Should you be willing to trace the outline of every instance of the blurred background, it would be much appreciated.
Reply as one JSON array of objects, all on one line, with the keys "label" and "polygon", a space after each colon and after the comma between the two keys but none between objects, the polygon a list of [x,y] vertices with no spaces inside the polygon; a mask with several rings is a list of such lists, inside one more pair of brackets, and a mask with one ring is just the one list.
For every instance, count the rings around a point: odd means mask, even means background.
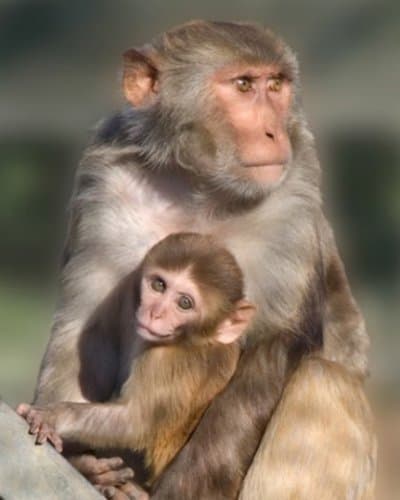
[{"label": "blurred background", "polygon": [[121,54],[128,47],[142,44],[169,27],[194,18],[258,21],[271,27],[285,38],[298,54],[302,68],[305,106],[315,137],[324,171],[324,189],[327,211],[332,221],[355,295],[366,317],[372,341],[370,390],[382,436],[381,478],[386,490],[379,498],[399,498],[400,482],[397,471],[400,460],[400,314],[400,104],[400,3],[396,0],[304,0],[295,2],[286,0],[203,0],[199,2],[151,0],[79,0],[1,0],[0,5],[0,395],[11,405],[31,398],[40,361],[47,341],[56,294],[58,262],[65,231],[65,214],[74,170],[92,127],[97,121],[122,105],[119,78]]}]

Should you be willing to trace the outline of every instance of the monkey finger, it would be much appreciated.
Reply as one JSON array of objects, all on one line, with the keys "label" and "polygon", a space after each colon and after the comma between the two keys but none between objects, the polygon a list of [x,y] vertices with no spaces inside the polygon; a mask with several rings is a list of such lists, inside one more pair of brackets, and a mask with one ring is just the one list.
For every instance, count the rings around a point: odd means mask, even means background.
[{"label": "monkey finger", "polygon": [[59,453],[62,453],[63,449],[63,442],[61,438],[55,431],[51,431],[49,438],[48,438],[51,443],[54,447]]},{"label": "monkey finger", "polygon": [[143,488],[139,487],[136,483],[132,482],[128,482],[120,487],[119,490],[126,494],[129,499],[132,500],[148,500],[150,497],[148,493]]},{"label": "monkey finger", "polygon": [[26,413],[25,418],[29,425],[30,424],[34,421],[36,413],[35,412],[32,408]]},{"label": "monkey finger", "polygon": [[130,500],[129,496],[122,491],[118,489],[115,489],[115,491],[112,497],[111,496],[112,500]]},{"label": "monkey finger", "polygon": [[25,418],[30,410],[32,406],[26,403],[22,403],[18,405],[16,409],[16,413]]},{"label": "monkey finger", "polygon": [[42,444],[47,441],[48,438],[49,428],[46,423],[42,423],[42,424],[38,429],[36,437],[36,444]]},{"label": "monkey finger", "polygon": [[36,434],[38,430],[38,427],[36,421],[34,421],[32,417],[28,419],[29,414],[28,416],[25,417],[25,419],[28,425],[28,432],[31,434]]},{"label": "monkey finger", "polygon": [[26,418],[27,421],[29,425],[29,432],[32,434],[37,434],[39,431],[43,423],[43,420],[40,415],[35,410],[31,410]]},{"label": "monkey finger", "polygon": [[134,477],[134,471],[130,468],[126,467],[119,470],[114,471],[110,471],[100,474],[95,474],[88,476],[89,479],[92,483],[102,485],[122,485]]},{"label": "monkey finger", "polygon": [[87,454],[78,455],[70,456],[68,459],[73,466],[81,472],[85,477],[91,476],[95,476],[102,473],[120,469],[124,466],[124,462],[120,457],[104,458],[98,458],[93,455]]},{"label": "monkey finger", "polygon": [[104,497],[108,499],[112,499],[116,493],[116,489],[112,486],[110,486],[94,485],[95,489],[101,493]]},{"label": "monkey finger", "polygon": [[101,474],[106,473],[112,471],[117,471],[121,469],[125,468],[124,460],[119,457],[114,457],[110,458],[103,458],[97,459],[95,466],[92,470],[92,474]]},{"label": "monkey finger", "polygon": [[[55,442],[59,448],[61,441],[61,440],[57,434],[55,432],[48,424],[44,423],[42,423],[39,428],[37,433],[36,440],[36,444],[40,444],[40,445],[48,441],[57,449],[56,444],[55,446]],[[56,451],[60,451],[59,449]]]},{"label": "monkey finger", "polygon": [[45,423],[44,422],[41,426],[37,435],[36,442],[38,444],[42,444],[47,441],[51,443],[57,451],[61,453],[63,448],[62,441],[60,437],[50,426]]},{"label": "monkey finger", "polygon": [[38,414],[36,410],[31,407],[27,412],[25,416],[27,422],[30,423],[37,420]]}]

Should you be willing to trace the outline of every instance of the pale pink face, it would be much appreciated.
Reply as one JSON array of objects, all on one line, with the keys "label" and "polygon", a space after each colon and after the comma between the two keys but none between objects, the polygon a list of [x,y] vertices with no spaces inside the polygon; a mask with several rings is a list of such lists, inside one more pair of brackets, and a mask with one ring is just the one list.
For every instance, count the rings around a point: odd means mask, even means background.
[{"label": "pale pink face", "polygon": [[201,319],[203,303],[198,289],[190,275],[188,269],[174,272],[154,268],[146,270],[141,283],[141,302],[136,315],[136,321],[137,333],[145,339],[154,342],[173,340],[177,328],[189,322]]},{"label": "pale pink face", "polygon": [[233,128],[240,158],[249,176],[261,183],[266,185],[278,182],[285,172],[285,168],[291,157],[291,146],[287,131],[287,123],[292,95],[291,83],[281,75],[278,68],[272,65],[238,65],[228,67],[217,72],[214,83],[215,95]]}]

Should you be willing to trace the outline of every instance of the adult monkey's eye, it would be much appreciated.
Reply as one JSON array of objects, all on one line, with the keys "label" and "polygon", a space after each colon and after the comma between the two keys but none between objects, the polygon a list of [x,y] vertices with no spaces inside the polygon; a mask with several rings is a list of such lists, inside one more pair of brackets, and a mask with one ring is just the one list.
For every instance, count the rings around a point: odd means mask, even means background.
[{"label": "adult monkey's eye", "polygon": [[283,83],[283,77],[279,76],[275,76],[277,77],[272,77],[268,80],[267,85],[268,90],[272,92],[278,92],[281,90]]},{"label": "adult monkey's eye", "polygon": [[252,87],[253,82],[251,78],[246,76],[241,76],[243,77],[236,78],[235,81],[236,86],[239,91],[244,93],[249,91],[253,88]]},{"label": "adult monkey's eye", "polygon": [[157,292],[162,293],[164,292],[166,288],[166,284],[164,280],[161,278],[157,276],[151,278],[151,287],[153,290]]},{"label": "adult monkey's eye", "polygon": [[194,303],[190,296],[185,295],[181,295],[178,300],[178,305],[180,309],[185,310],[193,309],[194,307]]}]

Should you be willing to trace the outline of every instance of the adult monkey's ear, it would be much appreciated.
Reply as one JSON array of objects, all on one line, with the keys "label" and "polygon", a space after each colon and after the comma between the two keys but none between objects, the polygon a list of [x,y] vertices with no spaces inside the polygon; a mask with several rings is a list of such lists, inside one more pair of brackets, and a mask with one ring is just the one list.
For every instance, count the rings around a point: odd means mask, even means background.
[{"label": "adult monkey's ear", "polygon": [[148,48],[144,47],[143,49],[137,49],[133,48],[129,49],[123,53],[124,68],[123,69],[123,88],[126,99],[134,106],[143,106],[149,103],[154,98],[158,91],[158,70]]}]

